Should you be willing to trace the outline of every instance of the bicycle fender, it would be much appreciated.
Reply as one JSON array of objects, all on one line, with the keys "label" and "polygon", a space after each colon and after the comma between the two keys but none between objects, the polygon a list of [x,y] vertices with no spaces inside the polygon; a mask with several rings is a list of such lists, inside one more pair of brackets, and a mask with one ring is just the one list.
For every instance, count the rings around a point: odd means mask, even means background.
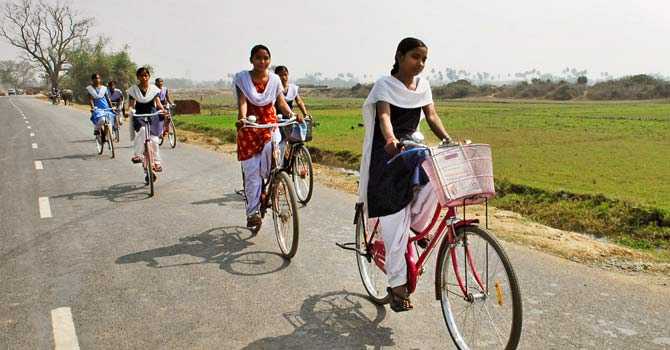
[{"label": "bicycle fender", "polygon": [[[443,270],[443,266],[442,266],[444,254],[448,254],[450,244],[448,243],[446,238],[444,238],[441,243],[438,253],[437,258],[437,264],[435,272],[435,294],[436,300],[441,300],[441,290],[440,285],[441,275]],[[478,226],[479,222],[479,219],[471,219],[467,220],[461,220],[453,224],[454,234],[459,229],[463,227],[472,226]]]}]

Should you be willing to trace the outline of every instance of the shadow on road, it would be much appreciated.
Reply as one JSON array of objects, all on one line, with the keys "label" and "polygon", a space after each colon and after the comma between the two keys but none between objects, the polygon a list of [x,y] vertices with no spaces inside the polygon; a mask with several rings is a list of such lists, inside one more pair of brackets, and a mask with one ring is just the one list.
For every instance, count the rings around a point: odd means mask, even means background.
[{"label": "shadow on road", "polygon": [[223,197],[204,200],[201,201],[191,202],[191,204],[196,205],[200,205],[215,204],[220,206],[224,206],[228,203],[235,202],[244,202],[244,198],[237,193],[225,193]]},{"label": "shadow on road", "polygon": [[69,143],[94,143],[95,141],[94,137],[89,139],[84,139],[69,141]]},{"label": "shadow on road", "polygon": [[296,329],[291,334],[260,339],[248,344],[244,349],[248,350],[263,349],[378,349],[395,345],[392,337],[392,329],[387,327],[381,327],[380,324],[386,316],[386,309],[369,301],[366,296],[345,291],[337,291],[310,297],[306,299],[298,312],[284,314],[284,318]]},{"label": "shadow on road", "polygon": [[[274,273],[283,269],[289,265],[289,261],[283,258],[280,254],[262,251],[240,252],[255,244],[249,241],[254,235],[251,231],[243,227],[232,226],[228,227],[213,228],[197,235],[180,238],[179,243],[168,246],[143,251],[119,257],[116,261],[117,264],[144,263],[149,267],[158,268],[167,268],[206,264],[218,264],[220,268],[232,274],[244,276],[256,276]],[[157,259],[174,257],[184,255],[195,257],[201,259],[196,262],[179,263],[175,264],[162,263]]]},{"label": "shadow on road", "polygon": [[93,148],[92,147],[91,153],[85,154],[77,154],[60,156],[56,157],[46,158],[41,159],[42,161],[59,160],[66,160],[70,159],[75,160],[89,160],[98,159],[100,156],[95,153],[95,149]]},{"label": "shadow on road", "polygon": [[122,184],[117,184],[105,189],[77,192],[53,196],[54,199],[63,198],[70,200],[81,198],[104,198],[111,202],[124,203],[143,200],[149,198],[149,193],[145,190],[145,186],[143,184],[133,183],[120,183]]}]

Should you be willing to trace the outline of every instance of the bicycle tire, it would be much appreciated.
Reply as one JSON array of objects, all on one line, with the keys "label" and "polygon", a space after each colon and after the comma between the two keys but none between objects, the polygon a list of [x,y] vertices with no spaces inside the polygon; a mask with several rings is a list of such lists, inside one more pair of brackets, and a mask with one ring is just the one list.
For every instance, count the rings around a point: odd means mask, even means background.
[{"label": "bicycle tire", "polygon": [[177,144],[176,130],[172,116],[169,121],[168,130],[168,140],[170,145],[173,149],[175,148]]},{"label": "bicycle tire", "polygon": [[97,135],[95,135],[96,147],[96,148],[98,155],[101,155],[102,154],[104,150],[104,146],[102,142],[102,131],[104,130],[99,130]]},{"label": "bicycle tire", "polygon": [[104,127],[106,128],[107,140],[107,144],[111,153],[111,157],[112,159],[115,158],[115,152],[114,143],[113,132],[111,127]]},{"label": "bicycle tire", "polygon": [[310,153],[306,147],[302,144],[297,146],[294,152],[291,171],[295,189],[298,200],[301,204],[306,205],[311,199],[313,192],[313,166]]},{"label": "bicycle tire", "polygon": [[153,166],[154,162],[151,150],[149,149],[150,143],[145,142],[144,151],[145,161],[147,174],[149,182],[150,189],[149,194],[151,198],[155,195],[154,188],[155,176],[153,170]]},{"label": "bicycle tire", "polygon": [[[292,182],[287,173],[283,171],[279,171],[274,176],[273,183],[271,187],[272,191],[270,199],[272,203],[272,213],[276,237],[278,244],[283,256],[288,259],[293,258],[297,252],[299,240],[299,222],[298,207]],[[288,196],[285,196],[287,208],[281,208],[279,201],[282,196],[281,190]],[[292,226],[290,232],[284,229],[284,225],[280,225],[281,222],[289,223],[289,218]],[[291,236],[290,245],[287,241],[288,236]]]},{"label": "bicycle tire", "polygon": [[[456,245],[443,244],[446,248],[441,248],[437,258],[436,281],[443,316],[451,338],[458,349],[468,349],[493,348],[516,349],[520,340],[522,329],[522,300],[518,280],[508,257],[499,243],[490,233],[476,226],[465,226],[456,230]],[[467,335],[467,323],[469,316],[476,314],[488,317],[491,327],[490,332],[484,334],[478,333],[470,338],[478,340],[475,345]],[[448,281],[450,276],[457,278],[456,272],[452,257],[458,254],[458,250],[462,250],[463,256],[455,260],[465,266],[462,274],[459,264],[459,275],[468,292],[466,297],[458,285],[458,279],[455,284]],[[481,240],[484,248],[485,260],[471,264],[479,254],[472,249],[474,245],[474,239]],[[499,319],[491,315],[492,310],[497,317],[497,311],[507,316],[511,313],[509,324],[502,333],[498,330],[501,323]],[[499,274],[496,270],[489,272],[491,253],[495,255],[502,266]],[[475,275],[482,275],[478,278],[486,277],[482,284],[486,286],[486,290],[482,290],[476,279]],[[458,310],[453,305],[458,302],[466,305],[464,311]],[[487,326],[480,321],[474,329],[478,332]],[[497,305],[493,305],[489,308],[486,303],[491,300],[495,300]],[[503,332],[507,330],[507,339],[503,341]],[[456,317],[461,317],[462,323],[458,324]],[[484,305],[477,311],[478,304]],[[472,273],[474,267],[478,274]],[[490,288],[494,279],[494,288]],[[497,341],[496,345],[492,347],[492,343]],[[482,273],[484,265],[486,273]],[[503,309],[506,300],[507,307]]]},{"label": "bicycle tire", "polygon": [[371,301],[377,304],[382,305],[386,304],[390,302],[390,296],[387,291],[386,287],[388,286],[386,274],[377,266],[371,256],[363,255],[360,252],[366,253],[367,254],[366,246],[365,242],[370,239],[365,234],[365,228],[364,224],[365,216],[361,213],[356,216],[355,229],[355,238],[356,248],[360,251],[355,253],[358,268],[360,277],[366,291]]}]

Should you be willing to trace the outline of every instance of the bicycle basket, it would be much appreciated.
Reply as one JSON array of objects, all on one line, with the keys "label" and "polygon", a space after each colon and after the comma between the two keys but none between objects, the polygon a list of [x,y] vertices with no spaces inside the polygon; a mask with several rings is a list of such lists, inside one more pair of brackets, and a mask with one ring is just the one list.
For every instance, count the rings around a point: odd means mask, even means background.
[{"label": "bicycle basket", "polygon": [[312,123],[311,119],[305,119],[303,123],[296,123],[282,128],[282,136],[286,138],[290,142],[306,142],[312,140]]},{"label": "bicycle basket", "polygon": [[431,161],[426,163],[425,169],[436,191],[441,206],[452,206],[478,204],[495,196],[495,192],[490,145],[484,144],[471,144],[458,146],[432,149]]}]

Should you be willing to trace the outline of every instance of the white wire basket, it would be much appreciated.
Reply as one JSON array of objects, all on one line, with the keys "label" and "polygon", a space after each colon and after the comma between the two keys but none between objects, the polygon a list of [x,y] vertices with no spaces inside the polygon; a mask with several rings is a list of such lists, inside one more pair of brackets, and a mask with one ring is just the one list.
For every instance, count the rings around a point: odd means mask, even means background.
[{"label": "white wire basket", "polygon": [[434,187],[440,204],[444,207],[450,207],[464,205],[480,204],[495,196],[495,192],[490,145],[484,144],[469,144],[457,146],[431,149],[432,153],[431,161],[424,163],[424,167]]}]

